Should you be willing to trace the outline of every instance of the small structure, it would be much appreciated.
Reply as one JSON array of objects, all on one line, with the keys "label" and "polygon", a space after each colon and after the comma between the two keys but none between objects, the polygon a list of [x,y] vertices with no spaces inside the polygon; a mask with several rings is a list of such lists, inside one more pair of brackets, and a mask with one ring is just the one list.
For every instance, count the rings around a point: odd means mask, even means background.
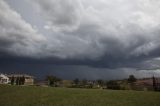
[{"label": "small structure", "polygon": [[33,85],[34,83],[34,77],[29,75],[23,74],[10,74],[12,75],[8,75],[9,79],[11,83],[11,84],[22,85]]},{"label": "small structure", "polygon": [[2,74],[0,74],[0,84],[8,84],[9,83],[9,79],[6,75]]}]

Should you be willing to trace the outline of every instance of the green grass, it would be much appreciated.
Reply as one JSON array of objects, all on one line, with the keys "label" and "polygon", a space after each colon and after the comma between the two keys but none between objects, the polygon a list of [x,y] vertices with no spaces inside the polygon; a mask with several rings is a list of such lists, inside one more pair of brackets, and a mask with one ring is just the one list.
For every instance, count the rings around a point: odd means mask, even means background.
[{"label": "green grass", "polygon": [[42,87],[12,86],[0,85],[0,106],[160,106],[160,93],[158,92],[152,92],[132,91],[120,91],[108,90],[88,89],[79,89],[59,88],[55,88],[47,87],[49,88]]}]

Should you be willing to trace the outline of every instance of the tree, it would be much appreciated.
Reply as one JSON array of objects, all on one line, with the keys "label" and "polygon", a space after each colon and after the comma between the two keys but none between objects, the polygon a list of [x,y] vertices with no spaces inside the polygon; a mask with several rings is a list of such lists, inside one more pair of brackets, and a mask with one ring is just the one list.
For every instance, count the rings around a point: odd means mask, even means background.
[{"label": "tree", "polygon": [[84,79],[82,81],[83,86],[87,85],[87,81],[88,80]]},{"label": "tree", "polygon": [[20,85],[20,78],[18,76],[16,79],[16,85]]},{"label": "tree", "polygon": [[80,81],[79,80],[77,77],[74,81],[74,84],[78,85]]},{"label": "tree", "polygon": [[21,77],[19,77],[19,83],[18,81],[19,84],[17,85],[21,85]]},{"label": "tree", "polygon": [[153,89],[156,91],[157,90],[156,79],[153,75],[152,79],[153,81]]},{"label": "tree", "polygon": [[104,81],[102,79],[98,79],[97,81],[98,85],[103,86],[104,85]]},{"label": "tree", "polygon": [[51,75],[49,76],[47,76],[46,79],[48,81],[48,85],[53,86],[57,86],[57,82],[61,81],[61,79],[55,76]]},{"label": "tree", "polygon": [[120,85],[116,82],[118,81],[111,81],[113,80],[107,82],[107,87],[108,89],[119,90],[120,89]]},{"label": "tree", "polygon": [[22,80],[22,85],[26,84],[25,83],[25,77],[23,75]]},{"label": "tree", "polygon": [[12,76],[11,79],[11,85],[14,85],[14,76]]},{"label": "tree", "polygon": [[129,84],[130,83],[132,83],[136,82],[137,79],[136,79],[134,75],[130,75],[128,79]]},{"label": "tree", "polygon": [[25,77],[23,76],[19,78],[19,85],[24,85],[25,81]]}]

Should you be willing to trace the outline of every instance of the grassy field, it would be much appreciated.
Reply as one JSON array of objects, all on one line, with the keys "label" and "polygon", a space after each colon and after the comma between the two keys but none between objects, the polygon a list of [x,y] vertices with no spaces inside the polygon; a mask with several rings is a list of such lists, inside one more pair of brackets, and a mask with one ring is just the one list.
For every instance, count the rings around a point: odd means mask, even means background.
[{"label": "grassy field", "polygon": [[8,86],[0,85],[0,106],[160,106],[160,93],[158,92],[152,92],[132,91],[116,91],[112,90],[86,89],[79,89],[59,88],[55,88],[47,87],[49,88],[41,87],[37,87],[17,86]]}]

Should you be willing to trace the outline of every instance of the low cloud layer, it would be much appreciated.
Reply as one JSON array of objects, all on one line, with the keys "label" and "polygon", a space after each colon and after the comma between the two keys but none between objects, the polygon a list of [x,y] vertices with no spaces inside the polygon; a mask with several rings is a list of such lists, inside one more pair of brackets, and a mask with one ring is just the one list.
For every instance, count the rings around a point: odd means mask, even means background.
[{"label": "low cloud layer", "polygon": [[128,0],[83,0],[33,0],[26,1],[31,7],[36,14],[34,15],[38,18],[43,21],[38,23],[44,23],[42,29],[39,29],[40,26],[32,25],[32,23],[26,22],[24,17],[14,9],[12,7],[12,3],[9,5],[6,1],[2,0],[0,2],[0,53],[6,54],[14,56],[25,57],[29,57],[34,59],[38,59],[42,58],[48,60],[52,59],[53,63],[59,61],[63,64],[69,63],[71,65],[86,65],[94,67],[122,68],[124,67],[139,68],[143,68],[147,65],[149,68],[154,65],[146,62],[152,61],[156,58],[159,58],[160,40],[160,1],[156,0],[136,0],[132,1]]}]

